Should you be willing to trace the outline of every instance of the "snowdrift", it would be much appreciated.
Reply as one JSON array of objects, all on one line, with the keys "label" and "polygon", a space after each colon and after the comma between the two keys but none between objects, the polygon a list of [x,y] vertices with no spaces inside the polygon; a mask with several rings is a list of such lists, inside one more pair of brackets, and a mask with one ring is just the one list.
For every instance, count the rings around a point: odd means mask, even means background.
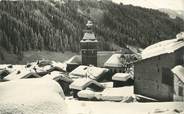
[{"label": "snowdrift", "polygon": [[66,114],[66,106],[64,100],[64,95],[61,87],[54,81],[50,79],[42,79],[38,78],[40,79],[25,79],[12,81],[4,82],[0,83],[0,94],[1,92],[0,99],[0,114]]}]

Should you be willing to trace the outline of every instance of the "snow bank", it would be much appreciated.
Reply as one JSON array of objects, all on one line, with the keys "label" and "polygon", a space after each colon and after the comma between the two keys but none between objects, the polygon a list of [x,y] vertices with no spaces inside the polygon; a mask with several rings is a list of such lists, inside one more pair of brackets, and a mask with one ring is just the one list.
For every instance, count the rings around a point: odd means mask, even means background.
[{"label": "snow bank", "polygon": [[9,113],[14,114],[61,114],[66,114],[66,106],[64,100],[64,96],[63,92],[61,88],[55,81],[48,79],[43,79],[39,78],[41,79],[25,79],[0,83],[0,93],[1,91],[0,100],[0,114],[5,114]]}]

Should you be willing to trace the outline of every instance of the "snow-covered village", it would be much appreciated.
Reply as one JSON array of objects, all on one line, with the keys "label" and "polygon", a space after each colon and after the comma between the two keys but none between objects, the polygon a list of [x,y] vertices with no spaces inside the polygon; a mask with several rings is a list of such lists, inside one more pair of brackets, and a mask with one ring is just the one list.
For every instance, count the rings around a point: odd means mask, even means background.
[{"label": "snow-covered village", "polygon": [[[24,1],[22,3],[0,1],[0,87],[0,114],[184,114],[184,31],[183,20],[178,24],[171,26],[180,31],[172,32],[173,37],[160,39],[156,41],[148,39],[151,42],[144,46],[138,45],[131,45],[130,42],[122,43],[123,40],[118,40],[119,44],[114,40],[102,38],[103,31],[98,31],[98,20],[100,17],[90,12],[100,12],[92,8],[88,11],[89,15],[85,14],[85,10],[81,10],[81,4],[87,1],[60,1],[50,0],[50,2],[41,1],[37,4]],[[38,34],[38,50],[33,47],[29,47],[29,42],[23,40],[21,35],[24,31],[19,33],[21,40],[14,40],[15,44],[11,43],[11,34],[16,37],[14,29],[8,35],[5,31],[13,27],[10,22],[16,21],[11,14],[6,14],[6,10],[16,4],[22,4],[22,7],[29,7],[31,3],[33,8],[38,8],[33,17],[38,19],[42,18],[50,23],[49,27],[58,26],[58,33],[53,33],[60,35],[60,29],[62,30],[61,35],[66,33],[65,29],[60,28],[58,24],[61,20],[54,25],[51,20],[58,19],[53,17],[49,20],[49,15],[43,13],[46,9],[39,8],[42,2],[46,7],[55,7],[54,11],[62,8],[73,3],[74,2],[74,6],[79,4],[77,13],[81,14],[78,18],[84,17],[83,29],[77,28],[82,31],[80,40],[74,40],[66,35],[67,41],[59,39],[58,43],[61,41],[63,45],[57,50],[47,50],[63,54],[62,60],[53,58],[58,56],[49,54],[38,57],[39,53],[34,59],[24,59],[27,57],[25,53],[31,53],[34,51],[41,52],[42,48],[46,50],[47,39],[42,43],[41,37],[48,33],[43,30],[48,26],[44,23],[43,25],[35,25],[38,30],[35,36]],[[88,4],[96,4],[100,5],[109,4],[115,4],[108,0],[89,0]],[[167,18],[167,23],[176,21],[164,13],[159,15],[163,15],[163,19]],[[72,55],[63,57],[64,53],[62,47],[68,51],[71,48]],[[18,24],[22,23],[29,26],[29,16],[28,21],[22,22],[18,20]],[[54,46],[55,41],[48,40],[49,46]],[[15,14],[21,17],[23,13],[18,14],[19,8],[18,6]],[[5,23],[7,19],[12,20],[4,27]],[[117,7],[128,7],[122,3]],[[110,33],[110,27],[106,34],[114,35]],[[69,34],[78,34],[69,30]],[[33,33],[37,31],[32,26]],[[69,9],[64,9],[64,11],[69,12]],[[13,51],[11,53],[6,47]],[[69,20],[71,20],[75,17],[70,17]],[[161,30],[160,35],[164,36]],[[7,40],[2,40],[5,36]],[[17,60],[27,62],[17,62]],[[34,19],[31,24],[36,21]],[[136,40],[132,38],[132,42]],[[8,40],[9,44],[5,44]],[[13,45],[16,47],[14,51]],[[25,45],[26,49],[22,49]],[[69,21],[67,26],[70,26]],[[77,52],[73,53],[74,49]],[[21,41],[25,43],[20,44]],[[70,46],[67,45],[71,42]],[[130,5],[129,7],[135,7]],[[15,16],[17,20],[19,18]],[[124,33],[118,33],[122,35]],[[59,4],[62,6],[57,6]]]}]

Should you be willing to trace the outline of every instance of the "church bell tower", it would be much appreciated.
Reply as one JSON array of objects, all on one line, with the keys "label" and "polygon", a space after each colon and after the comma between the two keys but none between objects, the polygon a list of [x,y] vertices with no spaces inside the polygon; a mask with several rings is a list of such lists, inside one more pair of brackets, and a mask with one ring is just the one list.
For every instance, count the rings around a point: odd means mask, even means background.
[{"label": "church bell tower", "polygon": [[97,66],[97,48],[98,42],[96,38],[95,37],[93,30],[92,31],[93,23],[90,21],[88,21],[86,25],[87,30],[86,28],[83,38],[80,42],[81,47],[82,63],[84,65],[92,65]]}]

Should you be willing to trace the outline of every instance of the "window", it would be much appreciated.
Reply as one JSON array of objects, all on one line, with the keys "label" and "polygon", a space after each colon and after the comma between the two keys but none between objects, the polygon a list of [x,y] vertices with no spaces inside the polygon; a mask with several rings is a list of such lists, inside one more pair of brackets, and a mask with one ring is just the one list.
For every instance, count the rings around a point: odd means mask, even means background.
[{"label": "window", "polygon": [[165,85],[173,86],[173,75],[170,69],[168,68],[162,68],[162,83],[167,84]]},{"label": "window", "polygon": [[82,50],[82,53],[85,54],[87,52],[84,50]]},{"label": "window", "polygon": [[183,96],[183,87],[179,86],[178,90],[178,94],[179,96]]},{"label": "window", "polygon": [[158,60],[160,60],[160,58],[162,57],[158,56]]},{"label": "window", "polygon": [[156,66],[157,68],[157,72],[161,72],[160,71],[158,63]]}]

